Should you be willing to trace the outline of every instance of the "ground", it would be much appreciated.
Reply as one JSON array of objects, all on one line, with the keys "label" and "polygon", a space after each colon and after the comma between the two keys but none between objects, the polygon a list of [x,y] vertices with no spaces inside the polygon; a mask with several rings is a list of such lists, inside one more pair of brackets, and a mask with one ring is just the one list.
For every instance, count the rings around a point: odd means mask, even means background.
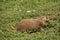
[{"label": "ground", "polygon": [[[60,0],[0,0],[0,40],[60,40]],[[45,30],[41,31],[31,34],[29,34],[25,32],[23,33],[19,31],[13,30],[12,31],[10,27],[13,26],[13,27],[17,26],[19,22],[23,19],[28,18],[33,18],[38,17],[43,15],[47,15],[51,17],[53,21],[52,21],[49,23],[48,24],[44,29]]]}]

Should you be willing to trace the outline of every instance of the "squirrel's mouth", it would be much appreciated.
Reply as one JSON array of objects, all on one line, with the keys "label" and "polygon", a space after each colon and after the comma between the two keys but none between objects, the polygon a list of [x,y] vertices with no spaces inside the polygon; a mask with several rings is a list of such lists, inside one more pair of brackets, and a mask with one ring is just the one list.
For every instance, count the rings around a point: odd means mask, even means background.
[{"label": "squirrel's mouth", "polygon": [[51,20],[49,19],[45,21],[47,23]]},{"label": "squirrel's mouth", "polygon": [[50,21],[48,20],[47,20],[46,23]]}]

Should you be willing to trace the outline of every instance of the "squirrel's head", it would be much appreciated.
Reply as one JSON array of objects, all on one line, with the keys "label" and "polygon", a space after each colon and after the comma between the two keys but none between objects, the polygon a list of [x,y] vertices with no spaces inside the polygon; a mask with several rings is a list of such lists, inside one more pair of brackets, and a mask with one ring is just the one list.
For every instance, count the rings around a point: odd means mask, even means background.
[{"label": "squirrel's head", "polygon": [[47,22],[49,21],[49,16],[42,16],[38,19],[45,22]]}]

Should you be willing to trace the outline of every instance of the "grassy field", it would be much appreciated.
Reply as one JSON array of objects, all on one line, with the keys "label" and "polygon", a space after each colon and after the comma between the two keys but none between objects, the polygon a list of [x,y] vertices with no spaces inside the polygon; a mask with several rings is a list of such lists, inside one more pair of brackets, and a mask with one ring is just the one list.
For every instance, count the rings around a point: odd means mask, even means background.
[{"label": "grassy field", "polygon": [[[0,0],[0,40],[60,40],[60,0]],[[29,34],[25,32],[23,33],[15,30],[11,30],[10,26],[14,26],[13,27],[17,26],[20,21],[21,20],[27,18],[33,18],[38,17],[44,15],[48,15],[49,16],[54,20],[49,23],[48,24],[46,27],[45,29],[44,27],[44,31],[37,32],[32,34]]]}]

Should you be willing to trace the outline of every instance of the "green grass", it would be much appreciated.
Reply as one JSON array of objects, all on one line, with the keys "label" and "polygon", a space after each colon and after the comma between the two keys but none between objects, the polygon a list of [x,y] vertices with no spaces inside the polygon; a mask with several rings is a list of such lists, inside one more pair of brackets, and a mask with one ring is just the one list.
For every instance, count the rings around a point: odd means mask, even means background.
[{"label": "green grass", "polygon": [[[0,0],[0,40],[60,40],[60,31],[59,33],[60,29],[60,0]],[[43,15],[47,15],[51,17],[54,21],[52,21],[49,23],[48,24],[46,27],[45,29],[44,27],[44,31],[42,31],[31,34],[25,33],[27,32],[22,33],[18,31],[14,30],[12,30],[11,31],[10,26],[16,27],[14,26],[17,26],[20,21],[21,20],[27,18],[33,18],[38,17]],[[29,11],[31,12],[26,12]],[[35,11],[34,12],[34,10],[35,10]]]}]

